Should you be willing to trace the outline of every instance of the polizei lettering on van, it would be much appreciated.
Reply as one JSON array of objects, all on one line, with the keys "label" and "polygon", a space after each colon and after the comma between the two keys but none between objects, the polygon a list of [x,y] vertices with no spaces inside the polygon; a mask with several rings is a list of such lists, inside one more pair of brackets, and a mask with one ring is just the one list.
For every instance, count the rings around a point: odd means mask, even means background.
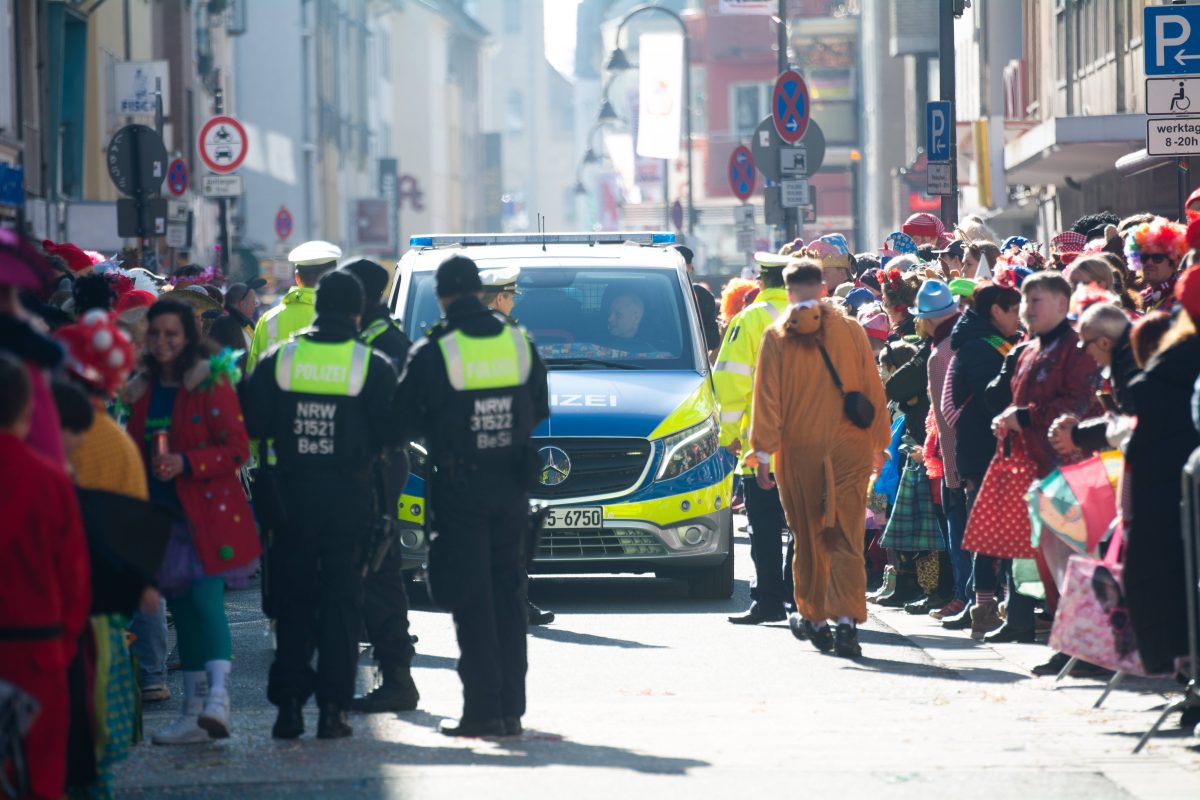
[{"label": "polizei lettering on van", "polygon": [[551,394],[550,405],[554,407],[617,407],[617,395],[588,394]]}]

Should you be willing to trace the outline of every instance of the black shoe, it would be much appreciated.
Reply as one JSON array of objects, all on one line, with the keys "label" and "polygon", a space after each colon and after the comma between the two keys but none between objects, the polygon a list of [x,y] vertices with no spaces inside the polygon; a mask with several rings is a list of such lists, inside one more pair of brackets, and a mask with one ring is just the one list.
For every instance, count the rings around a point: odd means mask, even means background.
[{"label": "black shoe", "polygon": [[857,658],[862,656],[862,650],[858,640],[856,626],[849,624],[838,624],[835,633],[834,650],[837,656],[845,658]]},{"label": "black shoe", "polygon": [[272,729],[272,737],[279,739],[296,739],[304,733],[305,725],[302,710],[302,703],[295,699],[289,699],[284,701],[279,705],[277,718]]},{"label": "black shoe", "polygon": [[798,640],[803,641],[808,639],[808,629],[805,621],[798,614],[793,612],[788,617],[789,627],[794,637]]},{"label": "black shoe", "polygon": [[1048,661],[1042,664],[1036,666],[1030,671],[1036,676],[1057,676],[1063,669],[1069,661],[1071,657],[1063,653],[1055,653]]},{"label": "black shoe", "polygon": [[356,712],[370,713],[402,712],[416,710],[420,695],[408,669],[401,667],[386,667],[381,669],[382,683],[365,696],[355,697],[351,702],[351,709]]},{"label": "black shoe", "polygon": [[320,704],[317,734],[317,739],[334,739],[352,737],[353,731],[347,720],[345,710],[336,703],[329,702]]},{"label": "black shoe", "polygon": [[944,629],[951,630],[969,630],[971,627],[971,609],[975,604],[972,599],[965,607],[963,611],[958,614],[949,617],[945,617],[941,620],[941,624]]},{"label": "black shoe", "polygon": [[833,633],[828,624],[823,625],[819,627],[810,621],[805,620],[804,623],[808,637],[819,651],[826,653],[830,652],[834,646],[834,640]]},{"label": "black shoe", "polygon": [[983,640],[986,644],[1015,643],[1033,643],[1035,640],[1035,631],[1032,629],[1019,629],[1015,628],[1006,621],[1001,627],[985,636]]},{"label": "black shoe", "polygon": [[752,625],[770,622],[781,622],[788,618],[782,607],[780,607],[769,611],[755,601],[747,611],[740,615],[731,616],[727,618],[730,623],[740,625]]},{"label": "black shoe", "polygon": [[504,717],[502,721],[505,735],[510,736],[518,736],[523,734],[523,729],[521,717]]},{"label": "black shoe", "polygon": [[1081,660],[1077,662],[1070,672],[1068,676],[1075,678],[1110,679],[1114,675],[1112,671],[1101,666]]},{"label": "black shoe", "polygon": [[538,626],[550,624],[555,620],[555,614],[552,612],[543,611],[531,602],[527,601],[528,625],[533,626]]},{"label": "black shoe", "polygon": [[456,737],[473,737],[477,738],[507,735],[507,727],[502,719],[494,719],[479,721],[461,721],[456,723],[451,720],[444,720],[439,723],[438,730],[444,735]]},{"label": "black shoe", "polygon": [[896,584],[892,592],[879,597],[876,604],[882,607],[895,608],[902,607],[909,603],[922,597],[924,593],[919,584],[915,573],[908,573],[902,572],[898,574]]},{"label": "black shoe", "polygon": [[927,615],[931,612],[944,606],[949,603],[949,599],[932,595],[928,595],[917,600],[909,603],[904,606],[905,612],[912,615]]}]

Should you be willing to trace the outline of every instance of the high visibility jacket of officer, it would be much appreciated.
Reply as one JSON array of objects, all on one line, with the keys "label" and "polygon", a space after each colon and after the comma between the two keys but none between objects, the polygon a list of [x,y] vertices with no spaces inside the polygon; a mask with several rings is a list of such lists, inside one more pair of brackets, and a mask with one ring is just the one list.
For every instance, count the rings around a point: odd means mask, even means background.
[{"label": "high visibility jacket of officer", "polygon": [[[416,709],[419,694],[411,675],[411,663],[415,652],[409,630],[409,606],[402,573],[403,559],[398,545],[389,538],[375,542],[364,584],[363,619],[382,681],[371,692],[352,701],[352,710],[369,713],[399,712]],[[406,361],[412,343],[392,319],[382,300],[389,278],[388,270],[370,259],[353,257],[342,262],[339,269],[355,276],[363,286],[366,303],[358,340],[388,358],[400,370]],[[378,466],[374,511],[377,516],[397,513],[399,497],[407,480],[409,465],[404,446],[397,446],[386,451]],[[377,552],[385,554],[379,560]]]},{"label": "high visibility jacket of officer", "polygon": [[[736,442],[744,443],[750,426],[755,373],[764,332],[785,312],[788,302],[782,272],[789,256],[761,252],[754,255],[759,268],[760,292],[755,302],[744,309],[731,320],[717,357],[713,375],[719,411],[720,445],[730,447]],[[729,618],[732,623],[749,624],[786,619],[785,604],[790,598],[781,545],[781,533],[787,526],[777,489],[761,490],[753,478],[757,460],[748,446],[743,446],[741,462],[747,513],[753,533],[751,555],[756,567],[756,578],[751,591],[753,603],[748,613]]]},{"label": "high visibility jacket of officer", "polygon": [[[303,733],[302,705],[315,692],[320,710],[318,737],[333,738],[351,735],[344,716],[353,695],[361,620],[362,577],[375,497],[371,472],[384,449],[399,442],[394,410],[396,373],[389,360],[356,340],[364,296],[358,279],[339,270],[323,276],[316,287],[314,327],[280,345],[263,358],[242,392],[247,431],[254,437],[273,440],[276,463],[269,472],[277,478],[282,519],[271,527],[267,563],[271,579],[277,645],[269,676],[268,699],[280,709],[273,736],[293,739]],[[314,648],[320,653],[316,673],[310,666]]]},{"label": "high visibility jacket of officer", "polygon": [[321,276],[335,268],[342,253],[339,247],[327,242],[315,240],[301,244],[289,253],[288,259],[295,267],[295,285],[284,296],[279,304],[262,315],[256,324],[248,355],[246,369],[247,373],[254,371],[261,358],[275,346],[288,340],[290,336],[310,326],[313,322],[315,287]]},{"label": "high visibility jacket of officer", "polygon": [[529,527],[528,491],[538,468],[529,437],[538,423],[549,416],[546,370],[524,331],[481,303],[483,288],[475,263],[458,255],[439,265],[435,289],[446,318],[414,346],[400,384],[397,416],[412,425],[412,433],[425,439],[432,471],[427,481],[428,574],[432,599],[452,612],[461,653],[458,670],[465,691],[461,722],[444,721],[440,729],[448,735],[484,736],[519,733],[525,708],[526,640],[526,580],[524,549]]}]

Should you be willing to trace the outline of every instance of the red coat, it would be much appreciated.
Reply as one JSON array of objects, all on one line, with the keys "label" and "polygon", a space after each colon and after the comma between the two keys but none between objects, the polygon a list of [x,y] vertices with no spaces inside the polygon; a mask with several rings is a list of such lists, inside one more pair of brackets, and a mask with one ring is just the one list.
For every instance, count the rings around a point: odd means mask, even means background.
[{"label": "red coat", "polygon": [[1022,350],[1012,380],[1012,405],[1028,409],[1030,425],[1023,430],[1023,438],[1029,455],[1037,465],[1039,477],[1045,477],[1057,467],[1059,460],[1048,439],[1048,429],[1061,414],[1072,414],[1085,419],[1097,403],[1095,396],[1100,377],[1100,368],[1095,360],[1078,348],[1078,333],[1069,328],[1043,349],[1040,341],[1033,341]]},{"label": "red coat", "polygon": [[75,652],[77,639],[87,622],[91,600],[89,555],[74,489],[65,472],[10,434],[0,434],[0,629],[11,634],[14,629],[61,628],[61,633],[23,641],[0,636],[0,677],[34,695],[42,708],[25,741],[34,797],[58,798],[63,793],[68,723],[66,670]]},{"label": "red coat", "polygon": [[[261,554],[260,542],[253,515],[236,473],[249,458],[248,440],[236,392],[224,375],[205,386],[209,378],[209,364],[204,360],[185,375],[176,398],[170,429],[170,451],[184,456],[189,469],[175,479],[176,491],[192,532],[193,543],[206,574],[215,575],[249,563]],[[149,458],[145,429],[151,394],[150,378],[144,377],[132,381],[126,396],[132,407],[127,429],[148,464]]]}]

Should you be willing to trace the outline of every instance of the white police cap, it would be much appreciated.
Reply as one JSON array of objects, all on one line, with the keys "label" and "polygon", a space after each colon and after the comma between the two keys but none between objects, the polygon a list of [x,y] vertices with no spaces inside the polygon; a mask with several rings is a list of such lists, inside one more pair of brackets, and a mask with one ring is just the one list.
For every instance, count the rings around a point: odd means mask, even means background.
[{"label": "white police cap", "polygon": [[292,250],[288,255],[288,261],[297,266],[316,266],[338,261],[342,255],[342,251],[337,245],[321,240],[314,240],[303,243]]},{"label": "white police cap", "polygon": [[479,272],[480,278],[485,290],[515,292],[520,272],[520,267],[502,267],[483,270]]},{"label": "white police cap", "polygon": [[754,259],[761,270],[772,269],[781,269],[787,265],[791,257],[787,255],[782,255],[766,251],[759,251],[754,254]]}]

